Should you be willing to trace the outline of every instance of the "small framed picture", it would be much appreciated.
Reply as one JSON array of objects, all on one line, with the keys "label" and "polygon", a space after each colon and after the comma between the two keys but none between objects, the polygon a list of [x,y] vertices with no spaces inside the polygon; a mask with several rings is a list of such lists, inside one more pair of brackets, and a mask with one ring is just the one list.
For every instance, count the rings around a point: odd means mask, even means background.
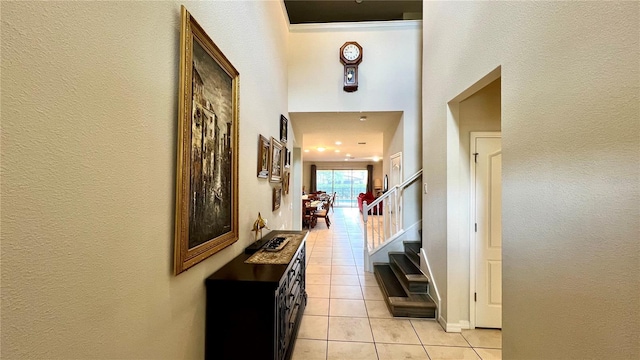
[{"label": "small framed picture", "polygon": [[272,211],[278,210],[280,208],[281,202],[282,192],[282,188],[278,187],[273,189],[273,202]]},{"label": "small framed picture", "polygon": [[284,160],[284,167],[286,168],[290,168],[291,162],[291,152],[289,149],[285,147],[283,150]]},{"label": "small framed picture", "polygon": [[270,161],[269,157],[270,151],[270,145],[269,140],[265,137],[259,134],[258,154],[257,165],[258,163],[257,170],[257,177],[267,179],[269,174],[269,163]]},{"label": "small framed picture", "polygon": [[279,141],[272,137],[270,145],[270,155],[269,176],[270,182],[281,182],[284,169],[283,162],[284,157],[283,152],[283,145]]},{"label": "small framed picture", "polygon": [[286,196],[287,195],[289,194],[290,182],[290,172],[287,172],[284,177],[283,180],[283,192]]},{"label": "small framed picture", "polygon": [[283,115],[281,115],[280,122],[280,141],[284,143],[288,142],[287,141],[288,125],[288,119]]}]

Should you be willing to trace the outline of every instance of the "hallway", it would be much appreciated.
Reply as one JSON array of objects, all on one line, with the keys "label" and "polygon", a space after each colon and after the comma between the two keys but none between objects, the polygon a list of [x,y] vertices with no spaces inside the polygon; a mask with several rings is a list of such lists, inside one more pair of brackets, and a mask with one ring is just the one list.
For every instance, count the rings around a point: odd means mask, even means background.
[{"label": "hallway", "polygon": [[363,249],[361,217],[357,208],[335,208],[335,213],[331,213],[331,228],[327,229],[323,221],[311,230],[307,240],[307,265],[306,280],[309,299],[301,324],[292,359],[300,360],[370,359],[374,360],[403,359],[501,359],[502,338],[500,330],[465,330],[461,333],[447,333],[433,320],[406,318],[393,318],[389,313],[373,274],[364,272],[362,255]]}]

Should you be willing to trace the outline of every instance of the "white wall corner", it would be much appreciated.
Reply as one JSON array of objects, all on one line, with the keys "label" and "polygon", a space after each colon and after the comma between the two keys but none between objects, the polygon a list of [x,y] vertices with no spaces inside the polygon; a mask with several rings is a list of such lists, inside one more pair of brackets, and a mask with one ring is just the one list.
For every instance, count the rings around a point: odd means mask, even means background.
[{"label": "white wall corner", "polygon": [[446,332],[459,333],[464,329],[470,329],[470,325],[469,321],[463,320],[462,320],[457,323],[446,323],[446,320],[444,327]]},{"label": "white wall corner", "polygon": [[437,321],[443,328],[446,332],[451,333],[461,333],[462,329],[469,329],[469,322],[467,321],[461,321],[457,323],[449,323],[441,316],[439,316]]},{"label": "white wall corner", "polygon": [[440,314],[437,320],[440,325],[441,325],[443,329],[446,329],[446,319],[445,319],[440,315],[442,314]]}]

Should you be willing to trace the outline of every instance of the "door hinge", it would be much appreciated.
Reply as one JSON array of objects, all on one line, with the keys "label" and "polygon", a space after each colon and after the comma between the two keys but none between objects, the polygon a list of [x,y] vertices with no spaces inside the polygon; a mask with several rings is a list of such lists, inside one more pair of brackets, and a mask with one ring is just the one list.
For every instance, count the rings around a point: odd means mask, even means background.
[{"label": "door hinge", "polygon": [[474,302],[477,302],[477,293],[474,293]]},{"label": "door hinge", "polygon": [[477,158],[479,154],[480,153],[475,152],[477,153],[473,153],[474,157],[474,162],[477,163]]},{"label": "door hinge", "polygon": [[478,225],[476,222],[475,224],[475,231],[476,233],[478,229]]}]

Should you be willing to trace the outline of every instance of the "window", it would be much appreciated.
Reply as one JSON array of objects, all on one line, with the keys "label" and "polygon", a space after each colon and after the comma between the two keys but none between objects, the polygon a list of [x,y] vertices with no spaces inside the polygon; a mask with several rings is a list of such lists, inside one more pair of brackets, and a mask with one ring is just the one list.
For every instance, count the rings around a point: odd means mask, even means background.
[{"label": "window", "polygon": [[329,193],[336,192],[337,196],[334,206],[347,207],[357,207],[357,198],[359,194],[366,192],[367,180],[367,170],[317,170],[316,176],[317,182],[317,189]]}]

